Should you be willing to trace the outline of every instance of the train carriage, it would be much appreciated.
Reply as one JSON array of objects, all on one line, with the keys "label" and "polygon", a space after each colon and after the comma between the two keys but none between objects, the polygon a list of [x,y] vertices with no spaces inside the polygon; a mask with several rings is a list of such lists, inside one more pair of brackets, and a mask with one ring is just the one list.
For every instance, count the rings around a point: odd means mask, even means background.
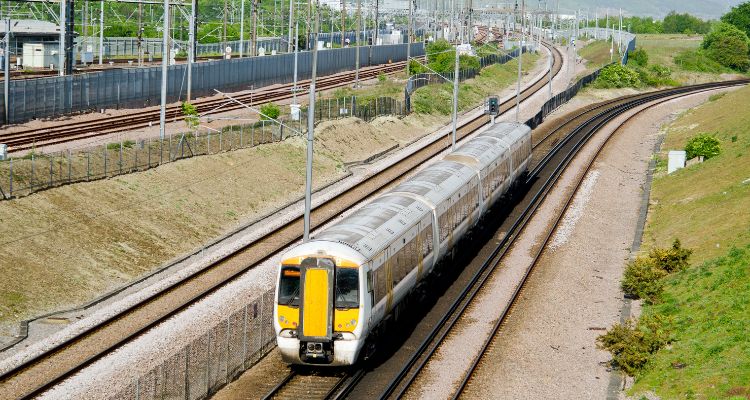
[{"label": "train carriage", "polygon": [[314,239],[293,248],[284,255],[279,270],[274,317],[278,345],[284,361],[288,363],[337,366],[355,364],[369,336],[440,261],[453,251],[455,245],[481,218],[527,171],[531,153],[531,131],[525,124],[501,123],[491,127],[439,161],[424,169],[386,193],[379,196],[347,217],[320,232]]}]

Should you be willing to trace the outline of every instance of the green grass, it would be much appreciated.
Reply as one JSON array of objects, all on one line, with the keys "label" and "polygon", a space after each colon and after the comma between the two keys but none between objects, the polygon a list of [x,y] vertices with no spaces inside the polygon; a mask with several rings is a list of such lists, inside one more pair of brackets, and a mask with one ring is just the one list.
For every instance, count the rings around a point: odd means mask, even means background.
[{"label": "green grass", "polygon": [[702,163],[678,171],[666,176],[666,162],[660,163],[652,192],[652,209],[645,235],[646,242],[651,246],[665,247],[677,236],[684,245],[695,250],[693,260],[699,263],[724,254],[732,246],[742,247],[750,241],[750,182],[744,183],[750,176],[750,114],[750,86],[729,93],[691,110],[668,127],[668,134],[659,157],[665,159],[668,150],[683,150],[688,140],[701,133],[713,133],[720,140],[721,154]]},{"label": "green grass", "polygon": [[750,395],[750,341],[747,336],[750,331],[750,245],[740,249],[731,249],[727,255],[676,274],[668,279],[660,304],[646,308],[644,315],[660,315],[669,321],[666,325],[671,333],[672,345],[658,351],[636,382],[632,392],[653,390],[663,399],[694,398],[728,398],[739,394]]},{"label": "green grass", "polygon": [[[512,83],[516,80],[518,65],[516,59],[504,64],[497,64],[486,67],[477,77],[460,83],[458,107],[460,111],[470,109],[485,101],[486,97],[508,87]],[[426,114],[449,115],[452,111],[452,97],[453,85],[449,83],[438,85],[430,85],[419,89],[413,94],[412,99],[413,110],[420,114]],[[527,72],[533,68],[540,56],[536,54],[524,54],[522,62],[522,71]]]},{"label": "green grass", "polygon": [[639,394],[651,390],[664,399],[716,399],[721,398],[744,399],[750,396],[750,255],[750,138],[750,88],[746,87],[722,96],[713,96],[712,100],[687,112],[670,125],[662,153],[658,156],[663,160],[666,150],[683,149],[688,139],[704,132],[714,133],[721,141],[722,154],[667,176],[664,170],[666,163],[660,161],[653,185],[651,204],[644,240],[644,248],[667,246],[675,238],[679,238],[685,247],[694,249],[689,268],[666,278],[660,303],[644,306],[643,316],[663,316],[667,322],[665,328],[671,332],[672,344],[659,350],[637,377],[631,393]]},{"label": "green grass", "polygon": [[[610,63],[610,54],[611,44],[609,41],[601,40],[597,40],[589,43],[578,52],[580,56],[588,61],[587,68],[589,70],[593,70]],[[618,57],[614,57],[615,61]]]}]

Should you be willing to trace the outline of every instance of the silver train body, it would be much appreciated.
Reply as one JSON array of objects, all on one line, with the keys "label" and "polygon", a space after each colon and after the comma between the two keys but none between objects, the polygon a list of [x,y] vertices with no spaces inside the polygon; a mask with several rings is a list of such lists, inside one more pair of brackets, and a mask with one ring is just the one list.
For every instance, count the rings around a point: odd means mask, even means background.
[{"label": "silver train body", "polygon": [[433,268],[480,219],[488,209],[510,190],[515,182],[527,173],[532,149],[530,128],[523,124],[501,123],[489,128],[451,153],[321,232],[311,240],[293,248],[283,256],[278,276],[274,312],[274,324],[279,349],[285,362],[295,364],[339,366],[355,364],[368,338]]}]

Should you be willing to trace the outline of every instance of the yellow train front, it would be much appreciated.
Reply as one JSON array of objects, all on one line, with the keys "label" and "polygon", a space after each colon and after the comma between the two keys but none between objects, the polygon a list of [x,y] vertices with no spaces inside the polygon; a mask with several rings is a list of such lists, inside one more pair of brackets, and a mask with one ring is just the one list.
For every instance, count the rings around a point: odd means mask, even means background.
[{"label": "yellow train front", "polygon": [[274,322],[278,346],[285,362],[295,364],[339,366],[355,364],[364,348],[373,352],[373,338],[383,333],[385,322],[400,307],[405,307],[405,297],[422,283],[435,267],[452,268],[449,262],[456,243],[475,226],[489,208],[498,202],[526,175],[531,155],[531,137],[529,128],[523,124],[503,123],[491,127],[439,161],[422,170],[393,189],[377,197],[345,218],[323,230],[312,240],[295,247],[284,255],[278,273]]}]

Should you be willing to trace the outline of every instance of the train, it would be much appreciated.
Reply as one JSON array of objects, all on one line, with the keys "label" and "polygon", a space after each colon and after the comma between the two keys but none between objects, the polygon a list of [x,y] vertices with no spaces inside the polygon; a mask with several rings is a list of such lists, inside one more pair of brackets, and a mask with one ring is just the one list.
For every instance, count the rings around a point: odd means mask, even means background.
[{"label": "train", "polygon": [[277,276],[273,319],[277,342],[283,361],[289,364],[326,366],[346,366],[356,364],[362,355],[370,352],[374,338],[392,318],[405,298],[419,286],[438,264],[450,259],[457,243],[475,227],[486,212],[527,176],[532,152],[531,128],[520,123],[498,123],[490,127],[445,156],[339,221],[328,226],[308,241],[293,247],[282,255]]}]

